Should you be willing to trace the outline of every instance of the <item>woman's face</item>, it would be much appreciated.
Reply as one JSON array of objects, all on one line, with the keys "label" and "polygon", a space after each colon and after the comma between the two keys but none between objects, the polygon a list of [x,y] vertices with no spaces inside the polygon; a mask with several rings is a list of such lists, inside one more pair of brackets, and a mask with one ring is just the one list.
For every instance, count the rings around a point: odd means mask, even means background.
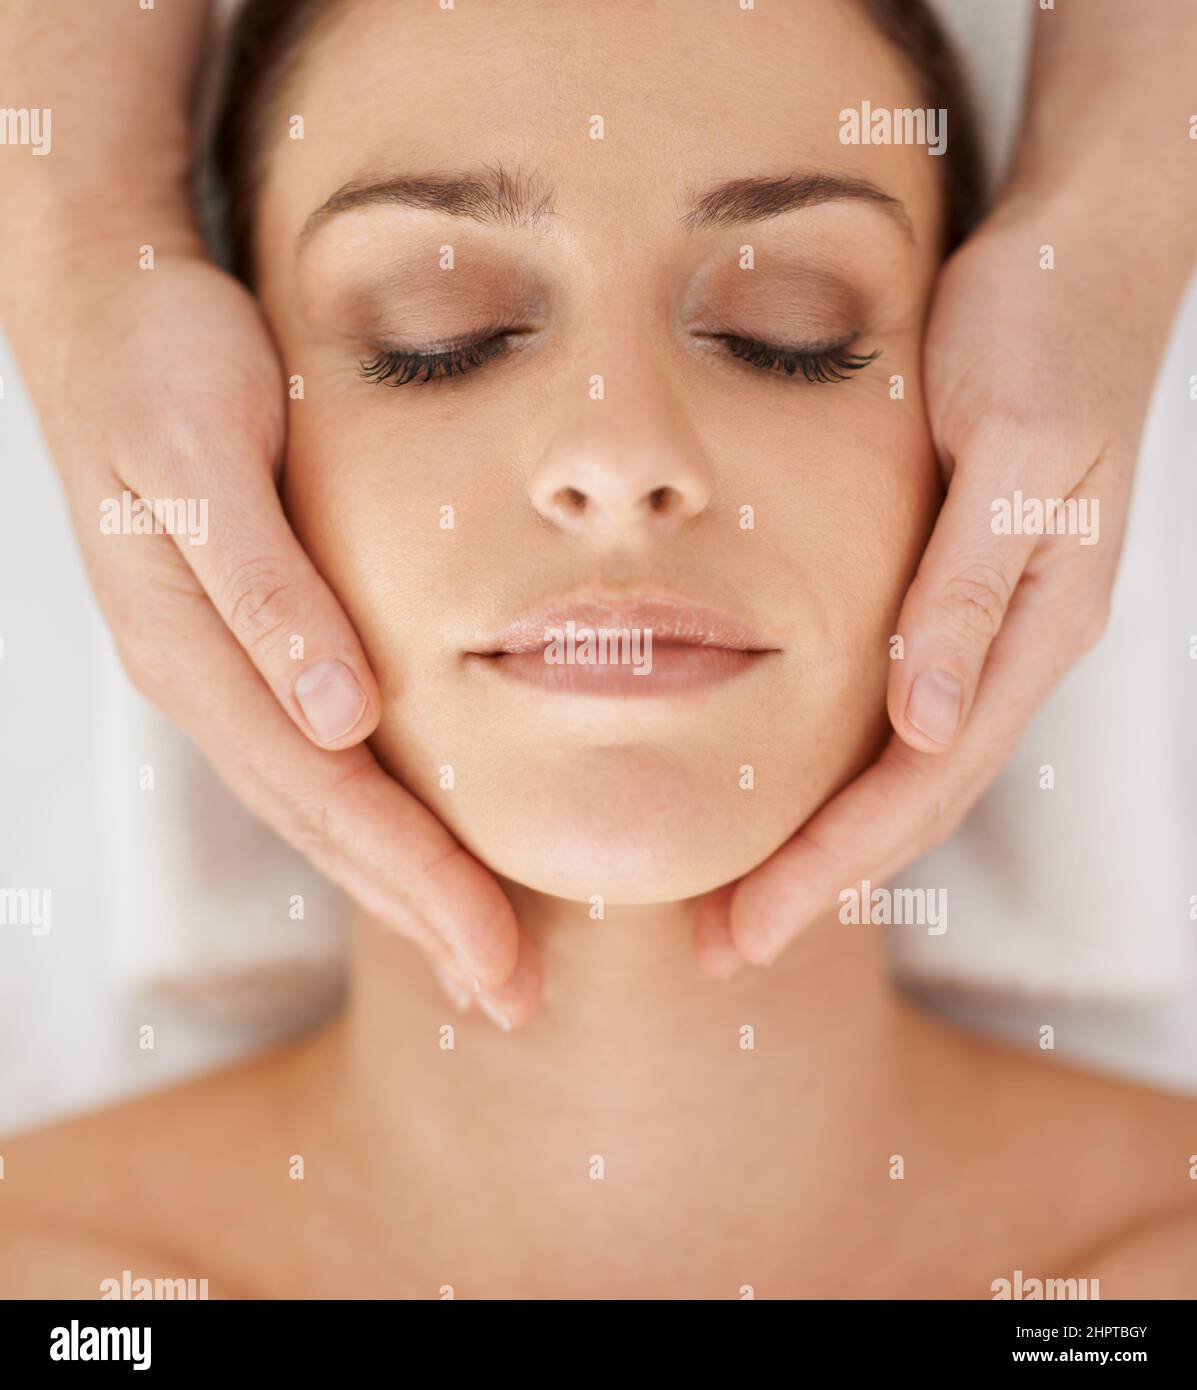
[{"label": "woman's face", "polygon": [[385,713],[373,743],[380,760],[496,872],[549,894],[617,903],[680,900],[741,876],[770,853],[880,748],[891,633],[939,498],[918,375],[920,332],[939,239],[938,163],[921,147],[840,144],[842,108],[920,106],[914,79],[882,37],[844,0],[788,0],[743,11],[734,0],[570,0],[438,5],[356,0],[335,7],[307,41],[278,108],[257,219],[261,294],[289,373],[303,377],[303,397],[290,403],[285,498],[297,532],[354,620],[382,689]]}]

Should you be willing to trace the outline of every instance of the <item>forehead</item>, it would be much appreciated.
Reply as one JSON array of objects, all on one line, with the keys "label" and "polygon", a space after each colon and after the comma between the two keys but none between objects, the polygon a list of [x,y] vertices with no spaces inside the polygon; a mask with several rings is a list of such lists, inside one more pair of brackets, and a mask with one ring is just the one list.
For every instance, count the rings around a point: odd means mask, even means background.
[{"label": "forehead", "polygon": [[[873,108],[922,105],[914,75],[853,0],[760,0],[748,11],[733,0],[456,0],[453,10],[409,0],[327,0],[319,23],[302,47],[268,137],[262,218],[273,238],[295,238],[314,209],[348,183],[415,171],[453,170],[485,164],[530,171],[550,197],[554,214],[576,224],[673,228],[690,197],[711,183],[750,175],[827,171],[874,182],[908,206],[920,244],[935,242],[938,161],[917,145],[842,145],[840,113],[869,101]],[[303,141],[287,138],[288,121],[303,116]]]}]

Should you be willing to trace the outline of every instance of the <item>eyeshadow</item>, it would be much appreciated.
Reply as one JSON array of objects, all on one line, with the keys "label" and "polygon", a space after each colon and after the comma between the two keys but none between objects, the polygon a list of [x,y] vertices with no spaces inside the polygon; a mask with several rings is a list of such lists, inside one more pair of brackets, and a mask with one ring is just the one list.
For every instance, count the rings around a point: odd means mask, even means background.
[{"label": "eyeshadow", "polygon": [[827,339],[859,327],[866,307],[861,293],[843,277],[787,256],[758,256],[753,270],[740,269],[738,261],[725,260],[702,267],[688,284],[678,303],[682,324],[693,331],[727,331],[732,324],[759,332],[767,330],[770,337],[783,342]]},{"label": "eyeshadow", "polygon": [[414,249],[409,243],[397,250],[394,238],[378,239],[330,259],[316,258],[301,277],[300,309],[317,330],[357,340],[412,343],[456,339],[493,325],[525,326],[541,321],[547,309],[547,291],[538,278],[508,258],[472,252],[464,257],[456,256],[453,268],[441,268],[441,248],[445,243],[435,240]]}]

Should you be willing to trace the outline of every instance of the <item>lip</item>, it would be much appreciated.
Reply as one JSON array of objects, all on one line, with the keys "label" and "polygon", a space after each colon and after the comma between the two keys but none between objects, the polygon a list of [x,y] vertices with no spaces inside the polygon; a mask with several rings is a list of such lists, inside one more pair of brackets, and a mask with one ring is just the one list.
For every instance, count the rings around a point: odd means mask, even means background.
[{"label": "lip", "polygon": [[669,696],[718,684],[742,675],[779,650],[734,616],[670,596],[623,597],[582,595],[524,614],[503,629],[474,643],[468,655],[502,676],[555,692],[596,696]]}]

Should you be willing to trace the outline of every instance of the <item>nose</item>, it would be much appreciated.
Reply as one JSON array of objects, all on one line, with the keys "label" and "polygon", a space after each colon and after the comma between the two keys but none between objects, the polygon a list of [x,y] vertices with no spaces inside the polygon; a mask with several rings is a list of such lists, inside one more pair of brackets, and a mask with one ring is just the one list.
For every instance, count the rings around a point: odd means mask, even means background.
[{"label": "nose", "polygon": [[585,398],[560,426],[539,459],[529,481],[529,498],[538,513],[560,529],[576,534],[626,540],[640,534],[674,532],[703,511],[711,500],[712,480],[699,443],[662,383],[639,382],[623,377],[603,382],[601,399]]}]

